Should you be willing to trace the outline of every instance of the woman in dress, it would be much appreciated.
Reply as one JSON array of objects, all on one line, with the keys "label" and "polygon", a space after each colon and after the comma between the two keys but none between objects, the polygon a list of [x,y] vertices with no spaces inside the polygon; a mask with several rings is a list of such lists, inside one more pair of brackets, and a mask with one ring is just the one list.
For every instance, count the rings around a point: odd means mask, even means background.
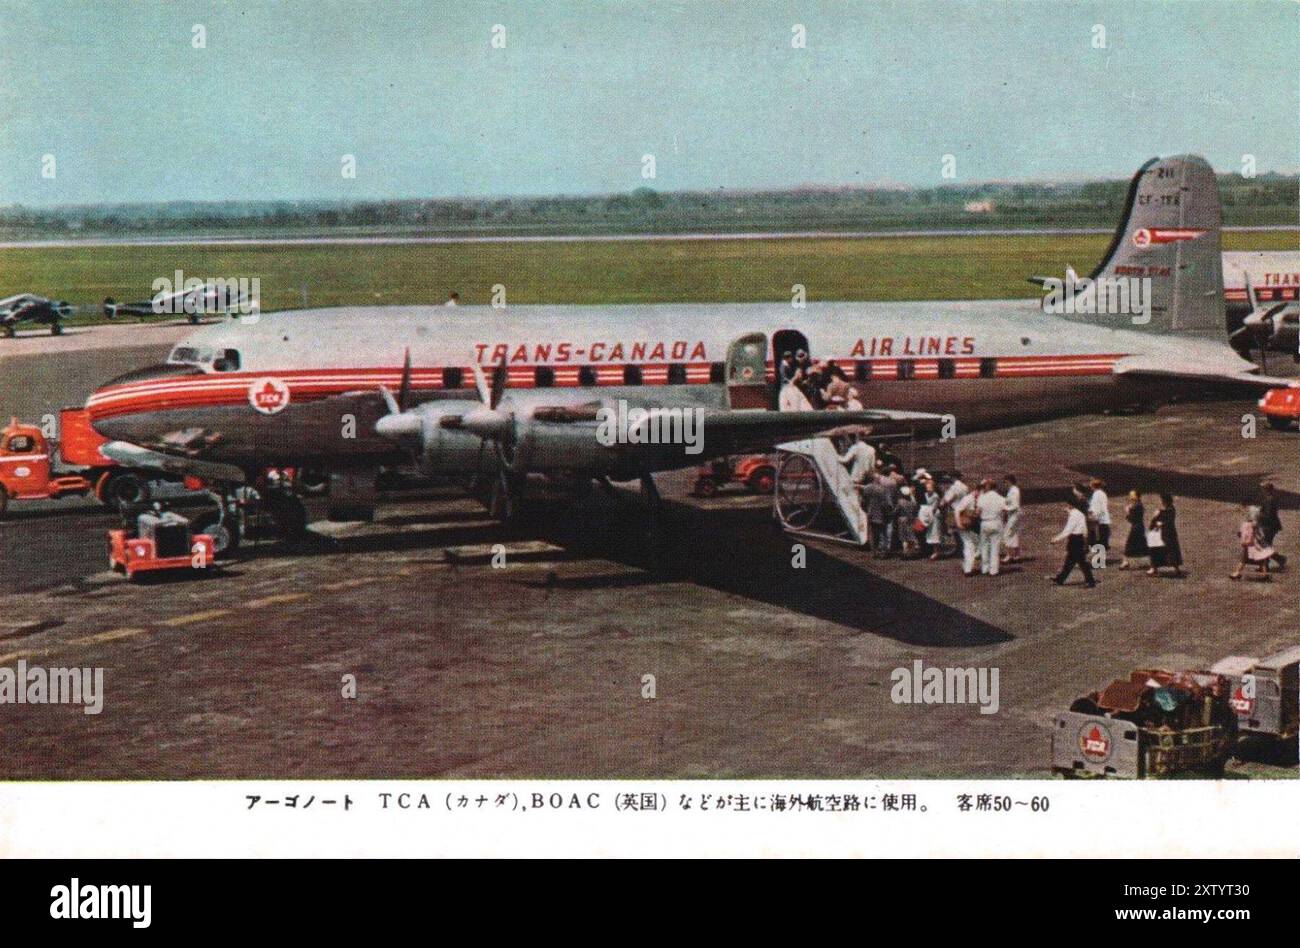
[{"label": "woman in dress", "polygon": [[1151,568],[1147,571],[1149,575],[1156,576],[1163,567],[1173,567],[1175,577],[1181,577],[1183,560],[1176,525],[1176,511],[1172,495],[1168,493],[1161,493],[1161,507],[1151,521],[1150,530],[1159,532],[1164,546],[1152,546],[1151,551]]},{"label": "woman in dress", "polygon": [[1118,568],[1124,571],[1133,567],[1132,560],[1148,556],[1150,552],[1146,539],[1146,524],[1145,511],[1140,492],[1136,489],[1129,492],[1125,513],[1126,520],[1129,525],[1129,530],[1123,552],[1123,558]]}]

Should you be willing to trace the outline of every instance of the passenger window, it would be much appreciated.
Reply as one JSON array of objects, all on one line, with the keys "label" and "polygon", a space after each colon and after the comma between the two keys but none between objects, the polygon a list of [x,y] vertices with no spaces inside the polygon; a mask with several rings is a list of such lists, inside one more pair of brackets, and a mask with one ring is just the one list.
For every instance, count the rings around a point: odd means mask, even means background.
[{"label": "passenger window", "polygon": [[864,382],[870,380],[871,376],[871,365],[870,361],[860,360],[855,363],[855,380],[859,382]]},{"label": "passenger window", "polygon": [[589,365],[580,366],[578,377],[580,385],[584,387],[590,387],[597,385],[597,376],[595,370]]},{"label": "passenger window", "polygon": [[213,365],[214,370],[220,372],[232,372],[239,371],[241,364],[240,354],[237,350],[231,349],[220,350],[219,356],[215,361]]},{"label": "passenger window", "polygon": [[979,365],[979,373],[981,378],[991,378],[995,377],[997,369],[997,360],[994,358],[981,358]]},{"label": "passenger window", "polygon": [[902,359],[897,362],[896,371],[896,376],[898,380],[912,380],[915,376],[915,364],[913,360],[907,359]]},{"label": "passenger window", "polygon": [[678,385],[687,383],[687,374],[685,364],[669,364],[667,380],[669,385]]},{"label": "passenger window", "polygon": [[462,387],[463,383],[463,372],[461,368],[457,367],[449,367],[443,369],[443,387],[447,389],[458,389]]},{"label": "passenger window", "polygon": [[710,383],[715,384],[722,384],[725,380],[725,365],[721,362],[714,362],[710,364]]},{"label": "passenger window", "polygon": [[535,369],[535,377],[534,382],[536,387],[550,387],[554,386],[555,378],[554,371],[551,367],[545,366],[537,366]]},{"label": "passenger window", "polygon": [[945,358],[938,360],[938,377],[941,379],[950,379],[955,378],[956,372],[956,365],[954,360]]},{"label": "passenger window", "polygon": [[635,365],[627,365],[624,369],[624,384],[629,385],[642,385],[642,375],[640,367]]}]

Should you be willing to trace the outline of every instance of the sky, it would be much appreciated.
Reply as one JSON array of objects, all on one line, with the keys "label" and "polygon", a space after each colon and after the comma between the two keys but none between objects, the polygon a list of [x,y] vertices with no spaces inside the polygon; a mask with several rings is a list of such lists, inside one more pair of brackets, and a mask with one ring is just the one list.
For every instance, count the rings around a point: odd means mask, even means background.
[{"label": "sky", "polygon": [[[1095,2],[915,0],[899,2],[721,0],[596,2],[456,2],[101,0],[0,0],[0,205],[181,200],[346,199],[607,193],[649,186],[662,190],[942,183],[943,155],[955,156],[955,181],[1125,178],[1154,154],[1203,153],[1218,170],[1241,170],[1243,155],[1254,155],[1258,171],[1300,169],[1300,4],[1289,0],[1107,0]],[[343,155],[356,156],[356,176],[343,176]],[[796,24],[805,28],[806,47],[793,48]],[[45,155],[54,155],[54,178],[42,176]],[[654,155],[654,179],[643,178],[646,154]],[[206,46],[194,48],[195,25],[204,27]],[[491,45],[497,25],[504,27],[504,49]]]}]

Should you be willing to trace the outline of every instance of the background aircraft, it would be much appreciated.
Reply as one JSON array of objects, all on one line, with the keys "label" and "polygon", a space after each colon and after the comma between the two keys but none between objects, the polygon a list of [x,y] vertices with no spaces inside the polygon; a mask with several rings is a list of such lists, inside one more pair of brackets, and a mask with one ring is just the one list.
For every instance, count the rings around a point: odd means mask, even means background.
[{"label": "background aircraft", "polygon": [[48,324],[52,335],[62,334],[61,320],[73,314],[74,308],[66,301],[56,301],[32,294],[20,294],[0,300],[0,324],[6,337],[15,337],[18,323],[25,322]]},{"label": "background aircraft", "polygon": [[185,315],[191,324],[198,324],[202,315],[221,314],[246,303],[246,296],[237,284],[228,284],[224,282],[209,281],[204,284],[167,293],[159,293],[147,300],[127,303],[119,303],[109,296],[102,303],[103,314],[110,320],[122,315],[142,317],[169,315]]},{"label": "background aircraft", "polygon": [[[1247,276],[1245,288],[1249,302],[1249,313],[1242,319],[1241,326],[1232,333],[1230,341],[1234,348],[1248,359],[1257,349],[1263,358],[1266,352],[1285,352],[1290,354],[1294,360],[1300,362],[1300,301],[1296,301],[1294,292],[1290,294],[1290,302],[1263,301]],[[1277,299],[1276,295],[1271,294],[1271,299]]]}]

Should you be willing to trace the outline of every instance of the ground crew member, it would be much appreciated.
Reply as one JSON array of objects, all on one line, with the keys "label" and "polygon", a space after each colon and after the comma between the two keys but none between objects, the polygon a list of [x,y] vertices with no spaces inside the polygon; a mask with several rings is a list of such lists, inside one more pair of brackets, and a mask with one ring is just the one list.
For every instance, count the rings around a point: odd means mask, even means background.
[{"label": "ground crew member", "polygon": [[1087,543],[1088,523],[1082,508],[1073,499],[1066,502],[1068,512],[1066,524],[1062,531],[1049,542],[1055,543],[1065,540],[1067,544],[1066,555],[1062,568],[1055,576],[1047,577],[1057,586],[1063,585],[1076,566],[1080,568],[1088,588],[1094,588],[1096,583],[1092,570],[1087,558]]},{"label": "ground crew member", "polygon": [[995,577],[999,572],[1002,537],[1005,528],[1006,502],[996,490],[996,482],[987,478],[982,484],[976,504],[979,520],[979,554],[981,561],[981,573]]}]

